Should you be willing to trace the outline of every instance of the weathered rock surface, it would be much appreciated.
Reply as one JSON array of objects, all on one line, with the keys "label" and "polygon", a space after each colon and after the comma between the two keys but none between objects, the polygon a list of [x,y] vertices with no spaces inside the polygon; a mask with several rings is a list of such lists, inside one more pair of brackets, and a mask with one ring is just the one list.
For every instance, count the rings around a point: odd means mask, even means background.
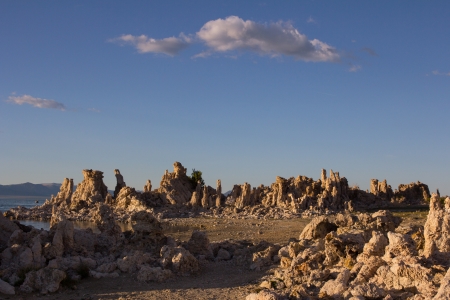
[{"label": "weathered rock surface", "polygon": [[184,205],[190,201],[193,190],[192,184],[186,173],[186,168],[183,167],[181,163],[175,162],[173,166],[174,168],[173,173],[168,173],[167,169],[160,182],[160,187],[158,191],[161,195],[168,202],[173,205]]},{"label": "weathered rock surface", "polygon": [[108,192],[107,188],[103,182],[103,172],[89,169],[85,169],[83,172],[84,179],[77,187],[75,192],[73,193],[70,205],[70,210],[78,210],[89,206],[98,202],[104,202],[105,199]]},{"label": "weathered rock surface", "polygon": [[424,228],[424,239],[425,237],[424,254],[427,257],[431,257],[440,260],[450,260],[450,198],[446,197],[444,205],[441,202],[439,193],[433,193],[430,200],[430,210]]}]

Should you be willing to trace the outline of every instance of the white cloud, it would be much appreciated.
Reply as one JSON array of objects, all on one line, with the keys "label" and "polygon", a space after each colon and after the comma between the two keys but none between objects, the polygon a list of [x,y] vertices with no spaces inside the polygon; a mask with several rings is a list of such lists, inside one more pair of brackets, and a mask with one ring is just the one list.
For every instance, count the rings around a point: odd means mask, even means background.
[{"label": "white cloud", "polygon": [[100,113],[100,110],[95,108],[88,108],[88,111],[97,112],[95,113]]},{"label": "white cloud", "polygon": [[66,110],[65,106],[61,103],[53,100],[44,99],[33,97],[29,95],[23,95],[21,96],[10,96],[7,101],[8,102],[19,105],[26,104],[32,105],[32,106],[40,108],[44,108],[62,110],[62,111]]},{"label": "white cloud", "polygon": [[128,44],[132,45],[137,49],[139,53],[163,53],[170,56],[173,56],[177,54],[181,51],[188,47],[191,41],[190,39],[182,34],[178,37],[172,37],[161,39],[155,39],[147,37],[146,35],[135,36],[128,34],[109,40],[111,42],[116,42],[120,44]]},{"label": "white cloud", "polygon": [[432,71],[433,76],[434,75],[449,76],[450,76],[450,72],[447,73],[438,71],[439,70],[436,70]]},{"label": "white cloud", "polygon": [[349,72],[356,72],[360,70],[361,70],[362,67],[360,65],[356,65],[350,64]]},{"label": "white cloud", "polygon": [[[280,22],[265,24],[258,23],[249,20],[245,21],[237,16],[231,16],[224,19],[219,19],[207,22],[203,26],[197,33],[197,37],[209,47],[210,51],[223,52],[237,50],[246,50],[255,52],[264,55],[276,56],[281,55],[291,56],[297,59],[308,61],[329,61],[334,62],[339,61],[340,57],[335,48],[317,39],[310,40],[290,24],[286,22]],[[202,52],[199,56],[206,56]]]}]

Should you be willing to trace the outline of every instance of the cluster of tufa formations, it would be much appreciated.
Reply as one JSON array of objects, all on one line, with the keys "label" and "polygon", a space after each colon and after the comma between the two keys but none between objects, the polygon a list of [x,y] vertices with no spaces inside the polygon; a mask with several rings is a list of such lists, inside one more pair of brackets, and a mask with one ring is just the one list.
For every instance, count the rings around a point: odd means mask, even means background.
[{"label": "cluster of tufa formations", "polygon": [[[176,276],[187,276],[201,271],[201,260],[214,262],[228,261],[245,266],[252,270],[273,269],[273,273],[262,279],[260,291],[248,295],[246,300],[283,299],[448,299],[450,292],[450,197],[441,202],[439,194],[430,195],[427,185],[419,182],[400,186],[395,192],[385,181],[371,180],[370,192],[349,186],[347,179],[332,171],[328,177],[324,169],[319,180],[302,176],[286,179],[279,176],[271,186],[252,187],[247,183],[235,185],[228,195],[222,194],[221,180],[217,181],[216,188],[194,182],[180,163],[174,162],[174,172],[164,172],[158,189],[153,189],[149,179],[140,193],[126,184],[119,170],[114,170],[117,182],[113,195],[109,194],[101,171],[83,170],[84,179],[73,192],[73,179],[65,179],[58,194],[38,207],[27,209],[19,207],[0,214],[0,293],[7,294],[39,292],[45,294],[59,290],[63,282],[76,282],[87,276],[98,278],[115,278],[124,273],[133,274],[137,280],[162,282]],[[219,218],[273,218],[314,217],[297,239],[292,239],[285,245],[228,240],[211,243],[205,231],[194,231],[189,241],[181,242],[163,234],[161,221],[166,218],[208,216]],[[424,226],[400,225],[402,220],[384,209],[371,214],[356,211],[385,208],[397,205],[428,205],[430,210]],[[50,230],[38,230],[9,219],[50,220]],[[75,229],[73,221],[93,221],[99,232],[88,229]],[[128,222],[133,230],[123,232],[116,222]]]}]

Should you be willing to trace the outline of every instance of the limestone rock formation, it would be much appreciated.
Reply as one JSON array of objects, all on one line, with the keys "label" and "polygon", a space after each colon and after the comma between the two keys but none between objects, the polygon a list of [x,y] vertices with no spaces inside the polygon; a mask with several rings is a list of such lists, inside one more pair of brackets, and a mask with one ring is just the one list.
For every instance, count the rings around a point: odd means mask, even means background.
[{"label": "limestone rock formation", "polygon": [[83,172],[84,179],[81,183],[77,185],[76,191],[73,193],[71,202],[70,207],[71,210],[78,210],[84,207],[87,207],[98,202],[103,202],[108,192],[107,188],[103,182],[103,172],[89,169],[85,169]]},{"label": "limestone rock formation", "polygon": [[424,254],[427,257],[433,257],[445,261],[450,259],[450,198],[446,197],[444,205],[441,202],[439,193],[433,193],[430,200],[430,210],[424,228],[424,235],[425,239]]},{"label": "limestone rock formation", "polygon": [[116,198],[122,188],[126,186],[126,182],[125,184],[123,177],[118,169],[115,169],[114,171],[117,183],[114,192],[114,198]]},{"label": "limestone rock formation", "polygon": [[143,189],[144,193],[147,193],[152,191],[152,187],[151,180],[147,180],[147,181]]},{"label": "limestone rock formation", "polygon": [[192,184],[190,179],[186,174],[186,168],[183,167],[181,163],[175,161],[174,165],[174,169],[173,173],[168,173],[167,169],[160,182],[160,187],[158,191],[165,200],[169,203],[173,205],[184,205],[190,201],[193,190]]},{"label": "limestone rock formation", "polygon": [[222,205],[222,192],[221,179],[217,180],[217,184],[216,193],[217,193],[215,201],[215,206],[217,207],[221,207]]},{"label": "limestone rock formation", "polygon": [[416,183],[404,184],[400,184],[395,192],[394,196],[398,202],[405,202],[409,204],[426,204],[431,195],[430,194],[428,186],[419,181]]},{"label": "limestone rock formation", "polygon": [[390,201],[394,194],[390,185],[388,185],[386,180],[384,180],[380,182],[376,179],[372,179],[370,185],[370,193],[386,201]]}]

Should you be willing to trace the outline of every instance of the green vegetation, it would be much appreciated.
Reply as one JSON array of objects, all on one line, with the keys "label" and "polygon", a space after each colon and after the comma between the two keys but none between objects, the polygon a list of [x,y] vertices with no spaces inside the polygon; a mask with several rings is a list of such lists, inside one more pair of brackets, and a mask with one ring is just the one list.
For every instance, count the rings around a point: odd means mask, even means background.
[{"label": "green vegetation", "polygon": [[192,169],[192,172],[190,178],[191,182],[194,189],[197,185],[197,182],[200,181],[202,187],[205,185],[204,180],[202,178],[202,172],[198,170]]}]

